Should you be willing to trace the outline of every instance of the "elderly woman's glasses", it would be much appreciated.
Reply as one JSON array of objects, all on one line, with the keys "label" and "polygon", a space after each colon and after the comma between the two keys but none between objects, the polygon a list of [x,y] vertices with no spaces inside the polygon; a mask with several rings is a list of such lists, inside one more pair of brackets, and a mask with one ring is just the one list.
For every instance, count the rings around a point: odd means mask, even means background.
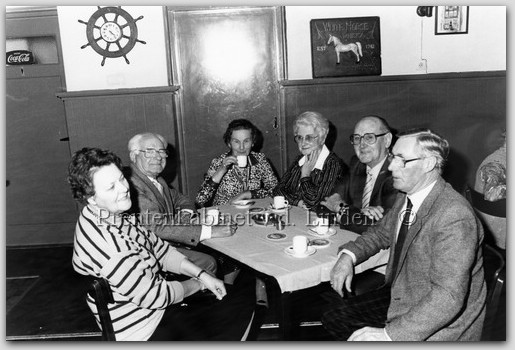
[{"label": "elderly woman's glasses", "polygon": [[308,143],[310,143],[314,142],[315,139],[319,137],[319,135],[307,135],[303,137],[304,136],[299,135],[295,135],[294,138],[295,142],[297,143],[301,143],[304,141]]},{"label": "elderly woman's glasses", "polygon": [[147,158],[153,158],[157,156],[159,154],[160,157],[164,158],[168,157],[168,153],[169,154],[167,150],[163,149],[155,150],[157,149],[148,149],[144,150],[137,150],[144,153],[142,154]]},{"label": "elderly woman's glasses", "polygon": [[363,134],[365,135],[354,134],[350,135],[350,143],[353,145],[360,145],[362,139],[366,144],[371,145],[377,142],[377,137],[379,137],[388,134],[388,132],[380,134],[368,133]]},{"label": "elderly woman's glasses", "polygon": [[397,161],[401,164],[402,169],[403,168],[405,167],[407,163],[426,158],[427,157],[422,157],[410,159],[407,160],[400,156],[395,155],[391,153],[388,153],[388,159],[390,163],[394,163],[392,162]]}]

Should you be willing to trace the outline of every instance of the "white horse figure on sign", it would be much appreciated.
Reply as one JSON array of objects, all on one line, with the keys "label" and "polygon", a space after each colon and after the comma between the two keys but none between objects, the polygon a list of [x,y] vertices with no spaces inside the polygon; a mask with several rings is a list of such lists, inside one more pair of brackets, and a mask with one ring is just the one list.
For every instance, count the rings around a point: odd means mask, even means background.
[{"label": "white horse figure on sign", "polygon": [[360,59],[360,55],[361,57],[363,56],[362,51],[361,44],[362,43],[358,42],[347,44],[342,44],[342,43],[336,36],[330,35],[329,38],[327,45],[333,43],[335,47],[336,56],[337,58],[337,64],[341,63],[340,62],[340,55],[338,55],[342,52],[346,52],[351,51],[356,55],[357,61],[355,62],[359,63]]}]

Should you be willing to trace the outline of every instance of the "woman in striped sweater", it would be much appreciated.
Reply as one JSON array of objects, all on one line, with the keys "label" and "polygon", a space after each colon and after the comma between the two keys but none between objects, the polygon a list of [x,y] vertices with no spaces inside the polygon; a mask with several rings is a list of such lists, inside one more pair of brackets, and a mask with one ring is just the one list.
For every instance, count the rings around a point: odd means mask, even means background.
[{"label": "woman in striped sweater", "polygon": [[[181,302],[184,298],[204,289],[211,291],[221,301],[227,293],[223,282],[195,265],[173,247],[137,223],[135,219],[123,213],[131,207],[128,183],[121,172],[121,161],[114,153],[94,148],[84,148],[75,153],[69,166],[69,174],[68,179],[75,199],[85,205],[81,213],[76,226],[74,242],[73,267],[80,274],[104,278],[110,283],[115,303],[108,306],[117,340],[147,340],[155,338],[154,331],[170,318],[166,314],[173,312],[172,305]],[[161,276],[167,271],[192,277],[183,281],[168,281]],[[179,330],[181,325],[176,322],[167,328],[171,339],[177,339],[173,334],[175,329]],[[98,322],[98,314],[93,300],[88,296],[88,304]],[[159,340],[165,340],[167,332],[166,330],[160,334]],[[208,309],[206,315],[217,311]],[[222,306],[221,302],[212,301]]]}]

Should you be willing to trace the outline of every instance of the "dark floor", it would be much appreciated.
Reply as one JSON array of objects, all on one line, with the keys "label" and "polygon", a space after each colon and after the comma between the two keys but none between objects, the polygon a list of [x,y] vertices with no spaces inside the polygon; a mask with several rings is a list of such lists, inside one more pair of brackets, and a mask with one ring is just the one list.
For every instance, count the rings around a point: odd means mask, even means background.
[{"label": "dark floor", "polygon": [[[53,246],[36,248],[12,248],[6,250],[7,297],[6,336],[7,340],[101,340],[101,334],[85,301],[85,295],[89,281],[73,271],[71,264],[72,254],[72,246]],[[270,294],[268,301],[268,307],[259,306],[255,315],[260,326],[252,331],[249,340],[268,341],[275,341],[281,339],[275,315],[276,298]],[[302,327],[295,327],[294,336],[299,340],[332,340],[319,323],[302,322]],[[305,310],[298,317],[304,321],[310,319],[310,315],[305,312],[311,308],[299,305],[302,301],[292,298],[294,308]],[[315,305],[310,302],[308,296],[307,301],[309,305]]]},{"label": "dark floor", "polygon": [[[85,294],[89,281],[74,272],[71,265],[72,251],[71,245],[33,248],[11,248],[6,250],[7,295],[6,340],[100,340],[100,333],[85,301]],[[318,295],[326,286],[323,285],[291,295],[292,319],[300,326],[294,327],[293,339],[305,341],[331,341],[331,337],[319,323],[319,314]],[[276,341],[281,339],[277,325],[276,308],[278,295],[268,294],[268,307],[258,306],[256,314],[258,325],[250,334],[249,340],[266,341]],[[490,340],[506,340],[506,306],[504,289],[502,301],[494,321],[488,321],[484,328],[492,331]]]}]

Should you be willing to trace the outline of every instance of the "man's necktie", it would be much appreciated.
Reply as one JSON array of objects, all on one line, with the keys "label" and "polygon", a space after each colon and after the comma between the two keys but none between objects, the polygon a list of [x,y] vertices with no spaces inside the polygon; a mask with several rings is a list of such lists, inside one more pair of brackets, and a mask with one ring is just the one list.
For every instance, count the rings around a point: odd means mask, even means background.
[{"label": "man's necktie", "polygon": [[162,196],[163,194],[163,186],[155,179],[150,178],[152,182],[159,191]]},{"label": "man's necktie", "polygon": [[411,219],[409,218],[411,217],[412,203],[407,196],[407,203],[400,229],[398,234],[397,239],[395,246],[395,250],[393,258],[392,271],[392,280],[395,276],[400,257],[402,249],[409,227]]},{"label": "man's necktie", "polygon": [[373,188],[372,175],[370,171],[367,171],[367,177],[366,182],[363,193],[362,200],[362,209],[368,207],[369,205],[371,194]]}]

